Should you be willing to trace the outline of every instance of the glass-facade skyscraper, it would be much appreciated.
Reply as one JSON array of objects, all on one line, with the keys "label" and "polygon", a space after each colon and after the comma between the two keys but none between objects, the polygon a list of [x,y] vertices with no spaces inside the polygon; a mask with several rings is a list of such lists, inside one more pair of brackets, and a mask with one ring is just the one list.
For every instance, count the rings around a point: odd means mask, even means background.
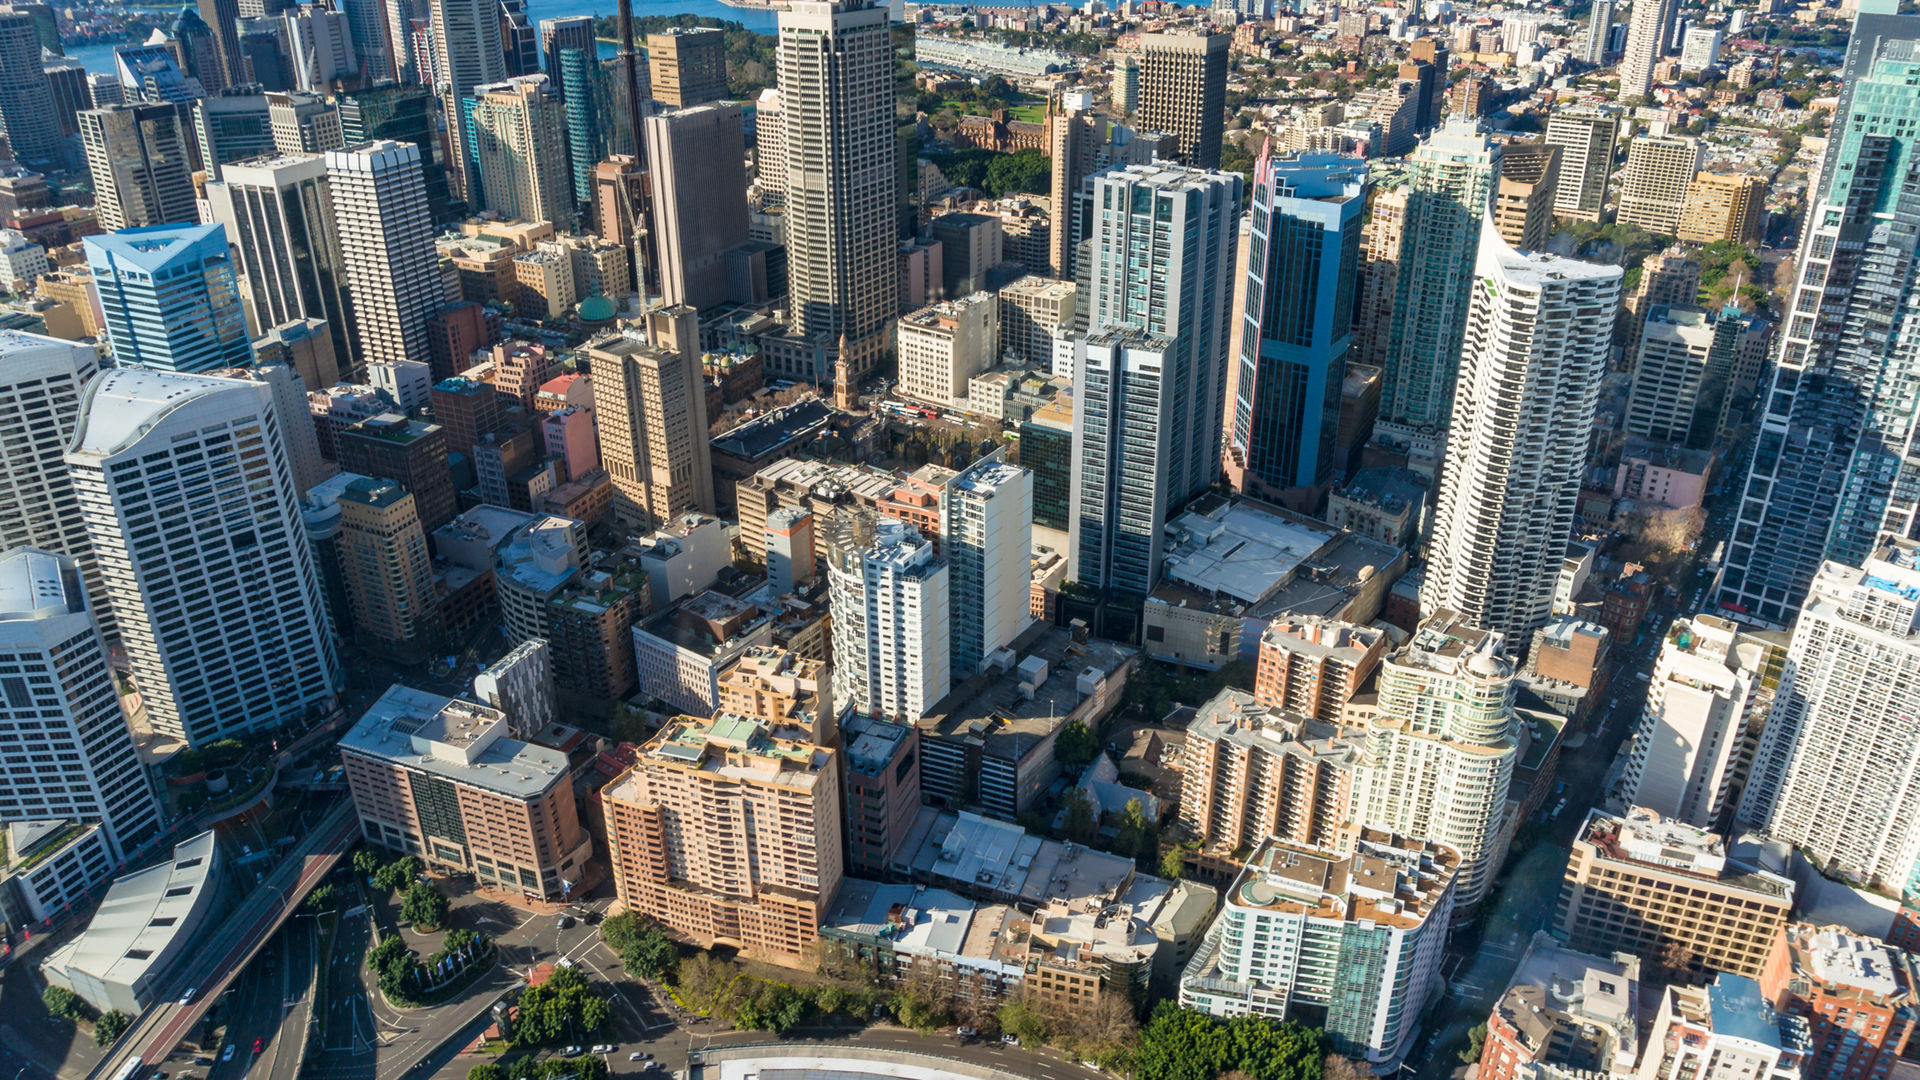
[{"label": "glass-facade skyscraper", "polygon": [[1763,402],[1754,455],[1719,594],[1723,606],[1750,621],[1778,627],[1793,623],[1811,582],[1825,559],[1861,566],[1882,531],[1912,538],[1920,509],[1920,447],[1914,446],[1920,403],[1920,331],[1909,313],[1920,297],[1914,278],[1920,243],[1920,174],[1913,173],[1916,140],[1920,140],[1920,97],[1912,87],[1920,75],[1920,17],[1893,15],[1891,3],[1863,4],[1851,38],[1834,127],[1810,202],[1804,236],[1796,260],[1799,282],[1781,332],[1772,385]]},{"label": "glass-facade skyscraper", "polygon": [[182,372],[198,372],[252,364],[253,357],[224,226],[214,224],[148,227],[84,238],[87,261],[98,290],[106,331],[116,364]]}]

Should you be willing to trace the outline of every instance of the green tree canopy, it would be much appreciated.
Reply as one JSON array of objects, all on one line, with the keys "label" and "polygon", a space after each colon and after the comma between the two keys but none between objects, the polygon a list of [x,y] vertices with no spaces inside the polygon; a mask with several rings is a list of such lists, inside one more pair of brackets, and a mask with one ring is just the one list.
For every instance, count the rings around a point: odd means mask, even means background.
[{"label": "green tree canopy", "polygon": [[124,1033],[132,1023],[132,1019],[129,1015],[114,1009],[100,1016],[94,1025],[94,1036],[96,1044],[100,1046],[109,1046]]},{"label": "green tree canopy", "polygon": [[352,857],[352,864],[355,871],[362,876],[372,876],[381,868],[382,859],[379,853],[372,848],[363,846],[355,850]]},{"label": "green tree canopy", "polygon": [[559,1041],[584,1039],[598,1032],[610,1018],[610,1003],[607,997],[597,992],[577,967],[558,968],[546,982],[523,992],[518,999],[519,1017],[513,1032],[513,1043],[518,1046],[535,1046]]},{"label": "green tree canopy", "polygon": [[470,1068],[466,1080],[506,1080],[506,1074],[503,1068],[495,1063],[484,1063]]},{"label": "green tree canopy", "polygon": [[54,1017],[76,1022],[86,1019],[92,1012],[81,998],[66,988],[55,986],[49,986],[42,992],[42,1001],[49,1014]]},{"label": "green tree canopy", "polygon": [[416,856],[408,855],[389,863],[372,874],[375,887],[388,892],[402,891],[421,874],[424,868],[422,863]]},{"label": "green tree canopy", "polygon": [[436,928],[444,924],[450,910],[450,902],[431,882],[416,881],[407,887],[402,900],[400,915],[403,920],[419,928]]},{"label": "green tree canopy", "polygon": [[1095,759],[1100,750],[1098,739],[1081,720],[1073,720],[1063,726],[1056,739],[1053,753],[1063,768],[1076,775]]}]

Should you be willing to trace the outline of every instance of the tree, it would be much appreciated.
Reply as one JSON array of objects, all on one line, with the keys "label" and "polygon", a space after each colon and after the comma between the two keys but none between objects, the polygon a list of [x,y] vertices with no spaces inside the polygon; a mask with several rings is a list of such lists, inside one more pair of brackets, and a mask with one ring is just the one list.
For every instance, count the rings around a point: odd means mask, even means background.
[{"label": "tree", "polygon": [[94,1023],[94,1039],[98,1046],[109,1046],[114,1042],[131,1026],[132,1018],[128,1015],[117,1010],[111,1010],[99,1017]]},{"label": "tree", "polygon": [[525,1047],[541,1045],[567,1038],[584,1038],[598,1032],[610,1018],[610,1001],[596,992],[577,967],[558,968],[542,985],[527,989],[518,997],[519,1018],[513,1032],[513,1045]]},{"label": "tree", "polygon": [[311,890],[304,904],[305,910],[311,913],[318,913],[328,910],[335,899],[336,891],[333,885],[324,883]]},{"label": "tree", "polygon": [[1026,148],[1010,154],[1001,154],[989,163],[984,180],[984,190],[995,197],[1018,193],[1046,193],[1051,187],[1051,160],[1038,149]]},{"label": "tree", "polygon": [[1191,851],[1198,850],[1199,844],[1190,840],[1169,846],[1161,857],[1158,870],[1159,876],[1171,881],[1177,881],[1185,875],[1185,856]]},{"label": "tree", "polygon": [[381,855],[372,848],[363,846],[355,850],[352,859],[352,865],[357,874],[363,877],[372,876],[380,869],[382,862]]},{"label": "tree", "polygon": [[1056,759],[1064,769],[1071,773],[1077,773],[1093,761],[1100,751],[1098,739],[1082,721],[1074,720],[1063,726],[1056,738],[1054,753]]},{"label": "tree", "polygon": [[1119,816],[1116,831],[1115,853],[1130,858],[1151,860],[1158,851],[1158,824],[1146,814],[1143,801],[1138,797],[1129,799]]},{"label": "tree", "polygon": [[373,874],[373,882],[375,887],[387,892],[395,892],[407,888],[408,884],[416,880],[423,871],[424,867],[420,860],[415,856],[408,855],[385,865]]},{"label": "tree", "polygon": [[432,929],[443,925],[450,911],[450,902],[431,882],[416,881],[405,889],[400,910],[401,919],[412,924],[418,929]]},{"label": "tree", "polygon": [[495,1063],[484,1063],[471,1067],[467,1075],[467,1080],[506,1080],[506,1074],[502,1067]]},{"label": "tree", "polygon": [[54,1017],[74,1022],[86,1019],[90,1012],[85,1002],[70,990],[56,986],[49,986],[43,991],[42,1000],[49,1014]]},{"label": "tree", "polygon": [[678,964],[678,948],[657,924],[642,919],[629,910],[602,921],[602,938],[620,957],[628,970],[650,979],[671,978]]},{"label": "tree", "polygon": [[1068,839],[1083,844],[1091,843],[1098,835],[1098,825],[1090,796],[1082,789],[1077,787],[1069,790],[1066,796],[1066,811],[1063,830]]},{"label": "tree", "polygon": [[1671,983],[1685,983],[1691,978],[1696,957],[1695,952],[1682,942],[1676,940],[1667,942],[1661,949],[1658,966],[1664,975],[1664,981]]},{"label": "tree", "polygon": [[1023,1045],[1036,1046],[1045,1043],[1049,1035],[1048,1027],[1044,1018],[1024,1002],[1013,1001],[1002,1005],[998,1010],[997,1017],[1002,1033],[1016,1037]]},{"label": "tree", "polygon": [[376,974],[379,989],[389,997],[405,995],[409,978],[418,967],[417,958],[400,935],[394,934],[382,938],[367,954],[368,967]]},{"label": "tree", "polygon": [[1468,1030],[1468,1044],[1458,1054],[1458,1060],[1466,1064],[1477,1063],[1482,1055],[1484,1045],[1488,1032],[1488,1026],[1486,1022],[1481,1022]]}]

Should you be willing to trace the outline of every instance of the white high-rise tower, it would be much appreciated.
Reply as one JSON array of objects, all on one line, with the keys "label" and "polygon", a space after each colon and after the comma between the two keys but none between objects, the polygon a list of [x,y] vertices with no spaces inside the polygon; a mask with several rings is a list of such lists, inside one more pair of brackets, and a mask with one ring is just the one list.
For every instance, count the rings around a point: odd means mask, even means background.
[{"label": "white high-rise tower", "polygon": [[160,832],[161,822],[157,801],[133,742],[74,558],[23,546],[0,555],[0,823],[68,819],[101,825],[112,857],[122,859]]},{"label": "white high-rise tower", "polygon": [[1543,254],[1518,252],[1503,240],[1490,218],[1483,221],[1466,332],[1449,427],[1448,450],[1439,492],[1423,607],[1458,611],[1469,623],[1504,635],[1510,644],[1525,643],[1550,615],[1558,572],[1573,527],[1581,474],[1620,293],[1621,269]]},{"label": "white high-rise tower", "polygon": [[325,158],[333,214],[364,363],[428,359],[427,320],[445,299],[419,151],[415,144],[382,139],[347,150],[328,151]]},{"label": "white high-rise tower", "polygon": [[1629,15],[1629,28],[1624,52],[1619,66],[1620,82],[1619,99],[1624,102],[1633,97],[1650,95],[1653,84],[1653,69],[1665,51],[1671,38],[1676,8],[1675,0],[1635,0]]},{"label": "white high-rise tower", "polygon": [[837,705],[850,705],[863,714],[912,723],[950,691],[950,603],[948,562],[934,554],[933,546],[912,525],[867,511],[840,514],[825,531],[833,625],[833,699]]},{"label": "white high-rise tower", "polygon": [[[99,368],[94,349],[58,339],[16,331],[0,331],[0,550],[30,546],[78,558],[95,598],[101,591],[83,516],[76,504],[64,454],[79,423],[82,390]],[[112,634],[110,618],[102,617],[103,633]]]},{"label": "white high-rise tower", "polygon": [[319,577],[302,527],[296,490],[269,387],[262,383],[124,367],[101,374],[87,388],[80,427],[66,459],[137,685],[154,729],[196,745],[273,726],[334,703],[338,663],[328,631]]},{"label": "white high-rise tower", "polygon": [[997,454],[972,465],[948,482],[940,504],[943,553],[950,566],[952,599],[951,674],[963,680],[984,669],[987,657],[1012,641],[1031,623],[1030,606],[1032,518],[1032,474],[1027,469],[1000,461]]}]

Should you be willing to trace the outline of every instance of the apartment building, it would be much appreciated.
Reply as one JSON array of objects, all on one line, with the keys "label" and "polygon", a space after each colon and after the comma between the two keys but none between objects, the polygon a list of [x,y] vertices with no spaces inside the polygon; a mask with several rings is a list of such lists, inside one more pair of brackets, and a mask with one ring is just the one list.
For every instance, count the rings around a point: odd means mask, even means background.
[{"label": "apartment building", "polygon": [[782,736],[829,747],[836,742],[829,670],[824,661],[799,657],[778,646],[752,646],[743,651],[718,678],[718,711],[761,722]]},{"label": "apartment building", "polygon": [[1811,1044],[1802,1066],[1809,1075],[1841,1080],[1882,1078],[1899,1068],[1920,1018],[1915,1007],[1920,985],[1920,962],[1909,952],[1841,927],[1795,923],[1782,928],[1759,982],[1764,999],[1776,1009],[1806,1021]]},{"label": "apartment building", "polygon": [[1673,235],[1679,228],[1691,183],[1700,171],[1702,151],[1699,141],[1690,137],[1641,135],[1632,140],[1622,175],[1616,220],[1622,224],[1633,224],[1657,235]]},{"label": "apartment building", "polygon": [[1703,171],[1696,175],[1687,191],[1683,212],[1676,231],[1677,238],[1686,243],[1707,244],[1723,241],[1754,246],[1762,239],[1767,216],[1766,202],[1767,180],[1762,176],[1721,174]]},{"label": "apartment building", "polygon": [[1206,852],[1226,856],[1271,836],[1315,848],[1331,846],[1351,817],[1353,775],[1364,733],[1267,706],[1244,693],[1228,687],[1204,704],[1190,722],[1184,747],[1179,819],[1189,833],[1202,839]]},{"label": "apartment building", "polygon": [[1477,1074],[1478,1080],[1536,1080],[1573,1075],[1594,1080],[1630,1080],[1639,1065],[1641,1047],[1638,1026],[1641,959],[1629,953],[1614,953],[1609,959],[1566,948],[1545,931],[1536,932],[1507,987],[1490,1012]]},{"label": "apartment building", "polygon": [[376,701],[340,742],[345,773],[364,836],[370,843],[419,856],[429,864],[475,874],[477,879],[539,899],[563,898],[592,856],[592,842],[579,820],[565,754],[507,737],[508,717],[497,709],[395,684]]},{"label": "apartment building", "polygon": [[1830,1075],[1816,1071],[1809,1060],[1810,1040],[1805,1020],[1776,1010],[1765,998],[1760,986],[1752,977],[1722,973],[1705,987],[1667,986],[1643,1050],[1638,1080],[1825,1080]]},{"label": "apartment building", "polygon": [[1263,705],[1294,712],[1327,723],[1338,723],[1347,703],[1370,676],[1387,652],[1388,638],[1382,629],[1313,616],[1276,619],[1261,635],[1255,677],[1254,698]]},{"label": "apartment building", "polygon": [[761,722],[723,714],[710,720],[682,717],[668,723],[641,751],[637,763],[602,790],[613,876],[620,900],[628,908],[707,945],[726,943],[778,961],[799,962],[814,939],[842,877],[840,782],[836,751],[776,736]]},{"label": "apartment building", "polygon": [[1574,841],[1555,916],[1555,929],[1572,947],[1591,952],[1628,951],[1661,965],[1661,977],[1678,984],[1700,984],[1715,971],[1756,978],[1765,966],[1776,936],[1792,910],[1794,882],[1730,858],[1723,837],[1634,807],[1622,817],[1593,809]]}]

